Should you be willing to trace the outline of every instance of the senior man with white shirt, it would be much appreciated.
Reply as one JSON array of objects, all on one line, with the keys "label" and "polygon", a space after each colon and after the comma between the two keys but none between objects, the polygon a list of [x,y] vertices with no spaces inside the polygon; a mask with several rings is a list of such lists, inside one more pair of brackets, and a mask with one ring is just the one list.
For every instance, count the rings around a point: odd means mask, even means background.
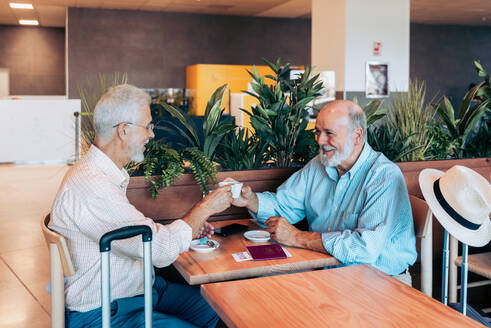
[{"label": "senior man with white shirt", "polygon": [[[240,199],[233,200],[232,205],[247,207],[252,215],[257,217],[259,222],[265,222],[273,238],[283,244],[310,249],[330,254],[346,265],[366,263],[411,285],[411,278],[407,270],[417,258],[413,221],[405,180],[399,168],[382,154],[374,151],[366,141],[366,118],[362,109],[352,101],[342,100],[327,104],[318,114],[315,127],[317,139],[320,149],[320,154],[312,160],[302,169],[294,174],[273,193],[253,193],[250,187],[243,187]],[[306,217],[309,225],[309,231],[299,231],[292,225]]]},{"label": "senior man with white shirt", "polygon": [[[166,267],[176,260],[180,253],[187,251],[193,237],[208,236],[213,232],[211,226],[206,223],[207,218],[230,207],[231,199],[230,186],[218,188],[200,201],[181,219],[167,225],[162,225],[145,216],[129,203],[125,192],[130,179],[123,167],[130,161],[143,161],[145,144],[154,137],[149,95],[132,85],[121,85],[110,89],[100,100],[96,106],[94,114],[96,133],[95,141],[83,158],[68,171],[57,194],[52,210],[50,228],[65,236],[76,273],[65,280],[66,319],[67,327],[101,327],[100,263],[99,240],[104,233],[124,226],[147,225],[153,230],[152,262],[155,267]],[[144,322],[143,274],[141,238],[135,238],[114,242],[111,260],[111,282],[112,290],[111,317],[112,327],[142,327]],[[153,287],[153,327],[214,327],[218,321],[217,315],[200,295],[199,288],[168,282],[156,275]]]}]

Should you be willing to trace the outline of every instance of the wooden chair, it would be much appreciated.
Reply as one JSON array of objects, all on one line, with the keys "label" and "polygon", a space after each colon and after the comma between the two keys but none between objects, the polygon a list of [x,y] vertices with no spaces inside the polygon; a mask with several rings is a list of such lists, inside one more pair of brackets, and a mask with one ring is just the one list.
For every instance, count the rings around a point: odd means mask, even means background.
[{"label": "wooden chair", "polygon": [[421,266],[421,291],[432,298],[432,271],[433,267],[432,250],[432,213],[425,200],[423,200],[412,195],[409,195],[414,223],[415,229],[415,234],[417,238],[420,238],[421,242],[420,256]]},{"label": "wooden chair", "polygon": [[48,226],[50,219],[50,215],[47,215],[41,222],[42,230],[50,252],[50,272],[51,286],[50,290],[51,300],[51,328],[61,328],[65,327],[65,310],[64,287],[64,277],[73,275],[75,272],[67,246],[65,238],[61,235],[49,229]]}]

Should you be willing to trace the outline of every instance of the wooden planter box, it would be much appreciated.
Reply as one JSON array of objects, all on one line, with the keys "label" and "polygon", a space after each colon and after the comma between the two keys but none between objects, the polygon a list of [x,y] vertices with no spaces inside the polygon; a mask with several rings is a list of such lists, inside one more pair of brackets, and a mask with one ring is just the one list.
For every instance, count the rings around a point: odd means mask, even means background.
[{"label": "wooden planter box", "polygon": [[[174,185],[160,190],[158,198],[153,201],[148,190],[151,184],[142,177],[132,177],[127,191],[127,197],[132,204],[146,216],[161,221],[167,221],[182,218],[203,195],[191,174],[184,174],[180,179],[176,180]],[[478,158],[474,159],[425,161],[396,163],[403,173],[407,184],[409,193],[417,196],[422,197],[418,181],[418,175],[423,168],[432,168],[444,171],[455,165],[462,165],[474,169],[489,180],[491,171],[491,158]],[[269,169],[234,171],[218,172],[217,181],[230,177],[252,187],[253,191],[275,191],[277,187],[299,168],[286,168],[284,169]],[[222,220],[232,218],[244,218],[250,215],[242,208],[231,207],[227,210],[212,217],[211,221]]]},{"label": "wooden planter box", "polygon": [[[168,221],[181,218],[202,198],[202,193],[191,173],[182,175],[180,179],[176,179],[175,183],[171,186],[160,190],[158,198],[154,200],[151,198],[149,190],[151,183],[146,181],[143,176],[131,177],[127,191],[127,196],[130,202],[140,211],[146,216],[161,221]],[[299,168],[286,168],[284,169],[266,169],[218,172],[217,177],[217,181],[221,181],[228,177],[230,177],[247,185],[251,186],[254,191],[274,191],[283,182]],[[232,207],[221,213],[212,217],[209,221],[215,221],[233,218],[245,218],[250,216],[244,208],[238,208]]]}]

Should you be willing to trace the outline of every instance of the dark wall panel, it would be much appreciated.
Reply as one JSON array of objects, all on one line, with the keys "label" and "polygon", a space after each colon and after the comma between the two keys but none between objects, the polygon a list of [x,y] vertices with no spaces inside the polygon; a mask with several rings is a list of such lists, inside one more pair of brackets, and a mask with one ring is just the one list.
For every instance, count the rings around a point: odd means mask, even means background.
[{"label": "dark wall panel", "polygon": [[10,95],[65,95],[65,55],[64,51],[65,39],[65,30],[61,28],[25,27],[0,25],[0,68],[9,68],[10,86]]},{"label": "dark wall panel", "polygon": [[427,93],[431,96],[437,93],[450,97],[454,106],[460,106],[462,99],[470,84],[482,81],[477,75],[473,63],[474,59],[479,59],[486,69],[491,73],[491,27],[477,26],[411,24],[410,53],[410,77],[425,80],[427,84]]},{"label": "dark wall panel", "polygon": [[297,65],[310,64],[311,40],[310,34],[311,26],[310,19],[265,18],[134,11],[70,8],[68,12],[68,31],[69,53],[68,65],[69,75],[69,98],[78,98],[77,85],[93,81],[97,73],[128,72],[130,82],[140,87],[151,88],[185,87],[185,67],[194,64],[235,64],[240,65],[263,64],[261,58],[275,59],[280,56],[285,60]]}]

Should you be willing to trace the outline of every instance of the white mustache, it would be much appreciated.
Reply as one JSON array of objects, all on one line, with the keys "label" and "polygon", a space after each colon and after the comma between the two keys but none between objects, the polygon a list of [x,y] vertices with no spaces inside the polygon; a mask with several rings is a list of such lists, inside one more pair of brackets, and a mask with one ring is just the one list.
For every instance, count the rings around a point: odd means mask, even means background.
[{"label": "white mustache", "polygon": [[336,148],[332,146],[322,145],[321,148],[322,150],[328,152],[326,151],[336,150]]}]

